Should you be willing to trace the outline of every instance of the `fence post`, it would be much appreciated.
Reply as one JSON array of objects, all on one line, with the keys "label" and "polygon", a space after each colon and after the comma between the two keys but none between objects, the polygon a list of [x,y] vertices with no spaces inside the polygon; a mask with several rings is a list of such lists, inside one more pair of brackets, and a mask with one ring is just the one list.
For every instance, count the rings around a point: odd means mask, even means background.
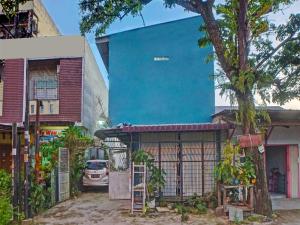
[{"label": "fence post", "polygon": [[[18,140],[17,131],[17,125],[18,124],[14,123],[12,125],[12,179],[13,183],[12,187],[13,191],[13,206],[14,210],[17,206],[18,204],[18,179],[17,175],[18,173],[17,168],[18,170],[17,155],[17,138]],[[18,218],[17,217],[16,213],[14,211],[14,219]]]},{"label": "fence post", "polygon": [[204,143],[205,142],[201,141],[201,162],[202,178],[202,183],[201,181],[202,187],[202,197],[204,194],[205,189],[205,185],[204,181],[205,183],[204,168]]},{"label": "fence post", "polygon": [[182,146],[181,135],[182,134],[178,133],[179,149],[179,164],[180,180],[180,199],[182,203],[183,201],[183,155]]},{"label": "fence post", "polygon": [[[159,165],[159,171],[161,176],[161,144],[159,141],[158,148],[159,151],[157,152],[159,153],[158,158],[159,162],[157,163],[159,163],[158,167]],[[161,186],[160,188],[159,186],[159,198],[163,197],[162,196]]]},{"label": "fence post", "polygon": [[216,130],[216,159],[218,163],[221,159],[221,133],[219,129],[217,132]]}]

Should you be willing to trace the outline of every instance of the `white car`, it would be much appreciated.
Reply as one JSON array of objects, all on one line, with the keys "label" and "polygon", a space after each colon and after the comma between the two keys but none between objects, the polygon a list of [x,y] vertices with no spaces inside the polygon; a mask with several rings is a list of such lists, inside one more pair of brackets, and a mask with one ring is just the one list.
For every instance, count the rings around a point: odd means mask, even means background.
[{"label": "white car", "polygon": [[108,160],[89,160],[86,162],[86,166],[84,171],[83,180],[83,185],[84,187],[91,186],[108,186],[109,182],[109,177]]}]

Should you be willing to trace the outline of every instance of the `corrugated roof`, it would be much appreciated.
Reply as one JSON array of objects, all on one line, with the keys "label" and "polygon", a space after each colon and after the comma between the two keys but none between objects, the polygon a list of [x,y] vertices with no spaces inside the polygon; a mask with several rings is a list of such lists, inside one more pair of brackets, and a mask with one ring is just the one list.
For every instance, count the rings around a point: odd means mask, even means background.
[{"label": "corrugated roof", "polygon": [[149,125],[129,126],[124,126],[122,129],[123,132],[135,133],[150,132],[174,132],[195,131],[205,131],[218,130],[222,130],[231,128],[232,127],[228,124],[218,124],[209,123],[205,124],[182,124],[162,125]]},{"label": "corrugated roof", "polygon": [[102,129],[95,132],[95,136],[99,137],[99,138],[103,139],[106,137],[121,137],[130,133],[152,133],[157,132],[155,133],[162,132],[189,132],[204,131],[208,131],[225,130],[233,128],[233,125],[229,124],[218,124],[208,123],[205,123],[201,124],[176,124],[154,125],[133,125],[119,126],[114,128]]},{"label": "corrugated roof", "polygon": [[[217,114],[225,110],[233,111],[238,109],[238,106],[215,106],[215,114]],[[283,107],[279,106],[266,106],[268,107],[260,106],[255,107],[258,109],[276,110],[286,110]]]},{"label": "corrugated roof", "polygon": [[[275,107],[273,108],[267,109],[267,111],[270,117],[271,121],[271,125],[276,126],[300,126],[300,110],[289,110],[279,107]],[[226,109],[224,110],[219,112],[213,115],[215,118],[219,116],[229,119],[231,121],[235,121],[235,113],[236,109]]]}]

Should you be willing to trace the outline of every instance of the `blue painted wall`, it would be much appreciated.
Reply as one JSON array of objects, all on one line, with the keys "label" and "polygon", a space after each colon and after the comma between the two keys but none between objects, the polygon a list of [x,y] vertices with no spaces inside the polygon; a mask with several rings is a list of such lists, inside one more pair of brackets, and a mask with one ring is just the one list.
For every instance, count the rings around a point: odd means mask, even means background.
[{"label": "blue painted wall", "polygon": [[[213,62],[207,63],[205,61],[207,55],[213,51],[212,45],[202,49],[198,47],[198,40],[202,34],[198,31],[202,20],[199,16],[190,18],[114,34],[109,37],[109,115],[114,126],[115,125],[124,122],[134,124],[167,124],[190,123],[201,123],[210,122],[214,109],[215,101],[213,73]],[[153,57],[160,57],[162,56],[168,57],[169,61],[155,61]]]}]

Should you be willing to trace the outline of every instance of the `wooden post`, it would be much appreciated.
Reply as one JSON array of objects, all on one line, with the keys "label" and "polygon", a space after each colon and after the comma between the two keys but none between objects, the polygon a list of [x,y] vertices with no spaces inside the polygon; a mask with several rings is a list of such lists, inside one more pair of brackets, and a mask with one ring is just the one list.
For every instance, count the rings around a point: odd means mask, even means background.
[{"label": "wooden post", "polygon": [[249,200],[249,205],[251,209],[254,207],[254,192],[253,188],[255,187],[251,186],[249,189],[250,193],[248,194],[250,195]]},{"label": "wooden post", "polygon": [[40,100],[36,100],[36,113],[35,130],[35,169],[36,179],[38,182],[40,174],[40,173],[39,169],[40,165],[39,144],[39,133],[40,119],[39,121],[40,113],[40,109],[41,103],[40,105]]},{"label": "wooden post", "polygon": [[221,201],[222,196],[220,184],[218,181],[217,186],[218,200],[218,206],[220,207],[222,204],[222,199]]},{"label": "wooden post", "polygon": [[223,186],[222,190],[223,194],[223,205],[224,211],[227,211],[227,198],[226,194],[227,196],[226,192],[226,188]]},{"label": "wooden post", "polygon": [[29,68],[28,61],[26,58],[26,72],[25,99],[25,111],[24,132],[25,141],[24,152],[24,167],[25,172],[24,187],[24,208],[25,218],[30,218],[31,216],[31,212],[29,204],[30,190],[30,181],[31,183],[30,174],[30,168],[31,164],[30,155],[29,149],[30,147],[29,118]]},{"label": "wooden post", "polygon": [[[15,209],[18,205],[18,177],[17,175],[18,173],[17,168],[18,170],[17,155],[17,138],[18,140],[17,131],[17,125],[18,124],[14,123],[12,125],[12,182],[13,186],[12,184],[13,204],[13,208]],[[14,218],[15,220],[17,216],[16,213],[14,213]],[[13,211],[15,212],[17,211]]]}]

